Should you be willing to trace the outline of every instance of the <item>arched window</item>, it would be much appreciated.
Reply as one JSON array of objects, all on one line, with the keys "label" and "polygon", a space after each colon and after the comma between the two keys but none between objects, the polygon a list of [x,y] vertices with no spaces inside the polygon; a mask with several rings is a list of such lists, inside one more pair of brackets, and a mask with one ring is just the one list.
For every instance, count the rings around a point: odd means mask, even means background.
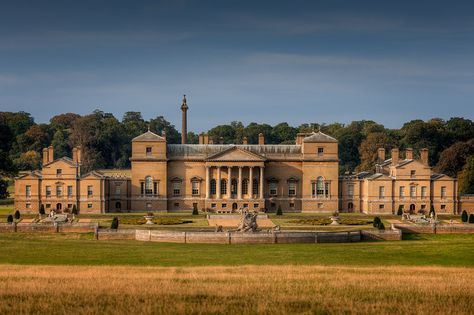
[{"label": "arched window", "polygon": [[257,195],[259,190],[258,183],[259,185],[259,183],[257,179],[253,179],[253,195]]},{"label": "arched window", "polygon": [[227,193],[227,180],[225,179],[221,179],[221,195],[226,195]]},{"label": "arched window", "polygon": [[243,195],[247,195],[248,193],[248,179],[243,179],[242,182],[242,193]]},{"label": "arched window", "polygon": [[324,188],[325,188],[323,176],[322,178],[321,176],[317,178],[316,187],[316,194],[319,198],[320,197],[324,196]]},{"label": "arched window", "polygon": [[216,193],[216,181],[215,179],[211,179],[210,184],[210,194],[215,195]]},{"label": "arched window", "polygon": [[231,194],[236,195],[237,193],[237,181],[236,179],[232,179],[231,182]]},{"label": "arched window", "polygon": [[349,202],[348,205],[348,212],[353,212],[353,210],[354,206],[352,202]]},{"label": "arched window", "polygon": [[150,195],[153,194],[153,181],[151,176],[146,176],[145,179],[145,193],[146,195]]},{"label": "arched window", "polygon": [[296,194],[296,182],[293,180],[288,182],[288,195],[291,196],[295,196]]}]

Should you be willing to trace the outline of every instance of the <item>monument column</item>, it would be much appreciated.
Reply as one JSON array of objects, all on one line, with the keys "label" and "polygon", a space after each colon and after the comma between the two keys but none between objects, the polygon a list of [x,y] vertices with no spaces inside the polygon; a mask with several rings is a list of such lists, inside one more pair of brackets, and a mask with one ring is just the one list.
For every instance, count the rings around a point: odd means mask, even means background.
[{"label": "monument column", "polygon": [[238,182],[238,197],[236,198],[241,199],[242,199],[242,168],[244,167],[240,166],[239,165]]},{"label": "monument column", "polygon": [[221,167],[219,166],[217,166],[217,170],[216,191],[216,197],[217,199],[221,199]]},{"label": "monument column", "polygon": [[263,172],[264,168],[262,165],[260,168],[260,174],[259,191],[260,191],[259,194],[260,199],[264,199],[264,177]]},{"label": "monument column", "polygon": [[204,198],[209,199],[210,191],[210,167],[208,166],[206,166],[206,197]]},{"label": "monument column", "polygon": [[227,167],[228,172],[227,187],[226,186],[227,190],[227,193],[228,199],[231,199],[231,177],[232,167],[230,166]]},{"label": "monument column", "polygon": [[250,199],[253,199],[253,166],[250,166],[249,169],[249,186],[248,184],[249,189],[249,193]]}]

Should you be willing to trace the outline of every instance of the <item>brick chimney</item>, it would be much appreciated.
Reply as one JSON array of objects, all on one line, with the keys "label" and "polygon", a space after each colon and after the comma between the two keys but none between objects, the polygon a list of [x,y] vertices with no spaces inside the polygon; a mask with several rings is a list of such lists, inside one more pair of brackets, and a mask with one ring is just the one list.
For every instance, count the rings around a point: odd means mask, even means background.
[{"label": "brick chimney", "polygon": [[48,148],[48,162],[50,162],[54,161],[54,153],[53,146],[50,145]]},{"label": "brick chimney", "polygon": [[207,133],[203,135],[203,144],[207,144],[205,145],[209,144],[209,137]]},{"label": "brick chimney", "polygon": [[49,164],[49,152],[48,148],[43,148],[43,152],[42,150],[43,156],[43,165],[47,164],[48,162]]},{"label": "brick chimney", "polygon": [[420,157],[421,163],[427,166],[429,166],[428,158],[429,156],[428,152],[429,152],[427,148],[424,148],[420,150]]},{"label": "brick chimney", "polygon": [[397,148],[393,148],[391,151],[392,166],[393,165],[397,165],[399,160],[399,149]]},{"label": "brick chimney", "polygon": [[260,133],[258,136],[258,144],[260,145],[264,145],[265,143],[265,141],[263,133]]},{"label": "brick chimney", "polygon": [[73,163],[76,165],[80,165],[81,163],[82,155],[82,151],[80,146],[75,146],[72,151],[73,159]]},{"label": "brick chimney", "polygon": [[413,159],[413,149],[411,148],[407,148],[405,152],[405,158],[411,160]]},{"label": "brick chimney", "polygon": [[77,151],[77,147],[74,147],[72,150],[72,156],[73,162],[76,166],[78,164]]},{"label": "brick chimney", "polygon": [[204,144],[204,136],[205,135],[201,134],[199,136],[199,144]]},{"label": "brick chimney", "polygon": [[298,133],[296,137],[296,145],[302,145],[303,141],[303,139],[308,135],[304,133]]},{"label": "brick chimney", "polygon": [[242,144],[245,145],[249,144],[248,143],[248,139],[245,135],[242,140]]},{"label": "brick chimney", "polygon": [[381,163],[385,161],[385,148],[378,148],[377,153],[378,159],[378,163]]}]

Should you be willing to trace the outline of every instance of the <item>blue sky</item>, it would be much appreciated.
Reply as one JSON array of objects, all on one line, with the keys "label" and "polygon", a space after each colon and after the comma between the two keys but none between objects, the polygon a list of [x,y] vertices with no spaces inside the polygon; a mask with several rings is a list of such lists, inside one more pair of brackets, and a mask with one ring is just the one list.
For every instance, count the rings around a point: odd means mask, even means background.
[{"label": "blue sky", "polygon": [[146,119],[162,114],[179,128],[181,94],[188,94],[189,116],[189,129],[198,132],[233,120],[274,124],[283,121],[296,125],[307,122],[349,122],[353,120],[371,119],[392,127],[400,127],[403,122],[419,118],[463,116],[474,120],[474,3],[467,1],[189,1],[182,0],[156,1],[87,1],[41,1],[1,1],[0,6],[0,111],[29,111],[38,122],[44,122],[56,114],[67,112],[86,114],[98,108],[121,118],[125,111],[141,111]]}]

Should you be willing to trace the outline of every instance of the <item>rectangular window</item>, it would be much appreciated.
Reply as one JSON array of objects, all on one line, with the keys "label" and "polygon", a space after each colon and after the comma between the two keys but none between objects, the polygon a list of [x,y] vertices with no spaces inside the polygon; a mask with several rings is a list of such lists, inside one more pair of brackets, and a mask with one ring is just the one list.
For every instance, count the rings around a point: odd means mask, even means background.
[{"label": "rectangular window", "polygon": [[243,206],[244,208],[248,208],[248,204],[244,203],[246,204],[243,204]]},{"label": "rectangular window", "polygon": [[290,203],[289,206],[290,208],[294,208],[295,204],[294,203]]},{"label": "rectangular window", "polygon": [[385,187],[383,186],[379,186],[379,199],[384,199],[385,195]]},{"label": "rectangular window", "polygon": [[32,186],[28,185],[25,187],[25,191],[26,197],[31,197],[31,187]]},{"label": "rectangular window", "polygon": [[116,195],[120,195],[121,193],[121,184],[116,184],[115,189],[115,193]]},{"label": "rectangular window", "polygon": [[404,198],[405,194],[405,188],[404,186],[400,186],[399,189],[399,196],[401,199]]},{"label": "rectangular window", "polygon": [[258,208],[259,206],[258,202],[257,204],[256,202],[254,205],[254,208]]},{"label": "rectangular window", "polygon": [[68,209],[72,209],[72,204],[69,204],[67,205]]},{"label": "rectangular window", "polygon": [[351,197],[354,195],[354,186],[353,184],[349,184],[348,187],[348,196]]},{"label": "rectangular window", "polygon": [[288,193],[289,196],[295,196],[296,194],[296,183],[294,182],[289,182]]},{"label": "rectangular window", "polygon": [[212,203],[211,206],[211,208],[216,208],[216,203]]},{"label": "rectangular window", "polygon": [[173,194],[174,196],[178,196],[181,195],[181,183],[179,182],[173,182]]},{"label": "rectangular window", "polygon": [[46,204],[46,208],[51,208],[51,204]]},{"label": "rectangular window", "polygon": [[410,172],[410,176],[411,178],[415,178],[416,176],[416,170],[411,170]]},{"label": "rectangular window", "polygon": [[59,176],[63,175],[62,174],[62,169],[57,169],[56,171],[56,175]]},{"label": "rectangular window", "polygon": [[226,202],[225,204],[224,202],[222,205],[222,208],[226,208],[227,206]]},{"label": "rectangular window", "polygon": [[88,209],[92,208],[92,203],[88,203],[87,206],[87,208],[90,208]]},{"label": "rectangular window", "polygon": [[151,156],[152,154],[152,147],[146,147],[146,154],[147,156]]},{"label": "rectangular window", "polygon": [[276,196],[277,194],[277,183],[275,182],[270,182],[269,185],[269,195],[272,196]]},{"label": "rectangular window", "polygon": [[443,186],[441,188],[441,197],[442,199],[446,198],[446,188],[447,187]]},{"label": "rectangular window", "polygon": [[56,195],[57,197],[61,197],[62,195],[62,186],[56,186]]},{"label": "rectangular window", "polygon": [[416,186],[410,186],[410,198],[415,198],[416,196]]},{"label": "rectangular window", "polygon": [[424,203],[422,206],[421,204],[421,209],[424,210],[426,209],[426,205]]},{"label": "rectangular window", "polygon": [[146,183],[142,182],[141,181],[140,186],[141,195],[144,195],[145,189],[144,191],[145,184]]},{"label": "rectangular window", "polygon": [[384,209],[384,204],[380,204],[379,207],[379,209]]},{"label": "rectangular window", "polygon": [[67,186],[67,194],[70,199],[73,195],[73,186]]},{"label": "rectangular window", "polygon": [[178,203],[174,203],[174,207],[179,207],[180,204]]},{"label": "rectangular window", "polygon": [[421,198],[426,198],[427,192],[427,188],[426,186],[422,186],[421,189]]},{"label": "rectangular window", "polygon": [[87,194],[88,198],[92,197],[93,195],[93,187],[94,186],[91,185],[87,186]]},{"label": "rectangular window", "polygon": [[446,209],[446,205],[442,204],[441,206],[441,210],[445,210]]},{"label": "rectangular window", "polygon": [[192,184],[192,195],[195,196],[199,195],[199,182],[195,181],[193,181]]},{"label": "rectangular window", "polygon": [[317,206],[317,208],[323,208],[323,203],[318,203]]},{"label": "rectangular window", "polygon": [[158,182],[153,182],[154,191],[154,195],[157,195],[158,193]]},{"label": "rectangular window", "polygon": [[317,152],[319,157],[322,157],[324,153],[324,148],[320,147],[318,147]]},{"label": "rectangular window", "polygon": [[31,208],[31,204],[30,203],[26,203],[26,209],[30,209]]},{"label": "rectangular window", "polygon": [[47,186],[45,187],[46,189],[46,197],[51,197],[51,186]]}]

